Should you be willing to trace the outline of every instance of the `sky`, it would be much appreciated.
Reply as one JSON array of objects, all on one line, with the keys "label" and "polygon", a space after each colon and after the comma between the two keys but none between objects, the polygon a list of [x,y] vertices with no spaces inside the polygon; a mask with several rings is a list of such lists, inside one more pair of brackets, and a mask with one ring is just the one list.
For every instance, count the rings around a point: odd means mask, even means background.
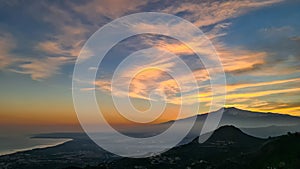
[{"label": "sky", "polygon": [[[160,1],[156,0],[148,1],[131,0],[71,1],[31,1],[13,0],[0,2],[0,81],[1,101],[0,124],[7,126],[21,125],[58,126],[73,126],[78,124],[72,98],[72,76],[75,63],[83,46],[95,31],[113,20],[126,15],[141,12],[160,12],[175,15],[185,19],[201,29],[214,46],[222,64],[226,77],[226,101],[224,106],[264,112],[273,112],[300,116],[300,21],[300,0],[245,0],[241,1],[237,0],[220,1],[214,0],[191,0],[181,1],[172,0]],[[189,87],[180,92],[190,93],[184,99],[187,104],[200,104],[199,114],[207,112],[211,98],[211,92],[209,88],[209,77],[205,68],[188,47],[175,39],[159,35],[144,34],[132,37],[122,41],[109,51],[100,65],[101,70],[97,74],[97,78],[95,82],[97,97],[102,106],[101,108],[107,118],[114,123],[124,123],[128,122],[118,114],[111,102],[111,78],[115,69],[128,54],[150,47],[156,46],[158,50],[153,53],[145,51],[136,55],[136,65],[123,69],[122,78],[127,79],[135,72],[142,68],[137,63],[152,67],[161,66],[167,69],[176,69],[176,60],[168,55],[161,55],[161,50],[166,50],[177,55],[189,66],[199,85],[200,92],[194,92]],[[131,81],[129,95],[135,107],[140,110],[145,110],[150,106],[148,97],[150,90],[159,89],[166,93],[168,105],[164,113],[157,122],[172,120],[176,117],[179,106],[178,95],[179,91],[178,84],[167,73],[157,69],[148,69],[138,73]],[[123,81],[116,81],[116,97],[123,97]],[[144,30],[148,25],[136,25],[137,30]],[[92,89],[87,88],[80,90],[88,92]],[[184,81],[190,80],[181,75]],[[146,55],[146,59],[138,59]]]}]

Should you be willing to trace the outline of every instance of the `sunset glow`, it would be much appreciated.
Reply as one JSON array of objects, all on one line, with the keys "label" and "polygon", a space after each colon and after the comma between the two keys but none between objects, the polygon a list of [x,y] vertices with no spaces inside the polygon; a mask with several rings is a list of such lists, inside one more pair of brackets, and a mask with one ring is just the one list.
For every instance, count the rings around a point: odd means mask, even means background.
[{"label": "sunset glow", "polygon": [[[1,4],[0,45],[0,67],[1,101],[0,124],[4,126],[17,125],[63,125],[75,126],[79,125],[73,104],[72,93],[72,77],[74,65],[82,47],[95,31],[111,21],[125,15],[140,12],[161,12],[175,15],[184,18],[202,30],[205,36],[213,45],[220,59],[226,76],[227,90],[225,107],[235,107],[253,111],[270,112],[300,116],[300,23],[299,2],[294,1],[274,0],[258,1],[254,0],[240,1],[206,1],[202,3],[197,3],[181,1],[159,3],[155,1],[130,1],[126,0],[118,2],[106,0],[81,2],[74,1],[52,2],[47,3],[43,1],[34,3],[23,1],[9,2]],[[193,38],[188,45],[169,37],[148,34],[131,37],[117,44],[109,51],[99,68],[91,66],[90,71],[97,71],[97,77],[96,81],[81,82],[85,84],[95,84],[95,88],[80,88],[81,92],[91,92],[95,89],[100,108],[109,122],[116,124],[133,124],[118,113],[111,99],[111,78],[117,65],[128,55],[139,50],[156,46],[156,53],[152,52],[137,53],[135,57],[147,55],[150,69],[144,69],[138,65],[143,59],[137,60],[123,71],[122,78],[127,79],[135,73],[139,72],[130,83],[130,91],[128,95],[136,109],[144,111],[150,107],[148,94],[152,90],[163,91],[167,99],[167,107],[160,117],[151,123],[159,123],[176,119],[182,99],[187,105],[200,104],[199,114],[207,113],[212,99],[209,71],[215,68],[206,67],[199,59],[195,59],[195,53],[190,47],[198,46],[202,53],[209,55],[208,42]],[[178,68],[177,56],[189,66],[199,86],[199,93],[188,87],[181,89],[177,82],[168,74],[156,67],[172,70]],[[133,27],[137,30],[150,29],[164,31],[161,25],[154,26],[143,24],[138,24]],[[122,97],[128,93],[123,94],[124,81],[118,81],[116,85],[116,95]],[[187,82],[192,80],[186,75],[178,75],[178,79]],[[166,51],[175,54],[177,58],[162,54]],[[88,57],[94,55],[88,51],[81,51]],[[193,114],[186,112],[180,118],[188,117]],[[177,24],[178,29],[187,31],[181,24]],[[221,95],[215,97],[225,97]]]}]

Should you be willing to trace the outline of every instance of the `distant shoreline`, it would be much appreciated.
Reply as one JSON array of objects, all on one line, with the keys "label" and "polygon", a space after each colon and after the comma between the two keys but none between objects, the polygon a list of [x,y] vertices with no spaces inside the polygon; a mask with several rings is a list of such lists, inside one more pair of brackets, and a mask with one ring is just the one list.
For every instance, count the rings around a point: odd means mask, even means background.
[{"label": "distant shoreline", "polygon": [[[23,152],[30,151],[38,149],[42,149],[58,146],[68,142],[73,141],[73,139],[59,138],[38,138],[41,139],[51,139],[59,141],[56,143],[41,145],[34,146],[26,148],[23,148],[11,150],[0,152],[0,157],[8,155],[11,155],[17,153]],[[37,138],[36,136],[35,138]]]}]

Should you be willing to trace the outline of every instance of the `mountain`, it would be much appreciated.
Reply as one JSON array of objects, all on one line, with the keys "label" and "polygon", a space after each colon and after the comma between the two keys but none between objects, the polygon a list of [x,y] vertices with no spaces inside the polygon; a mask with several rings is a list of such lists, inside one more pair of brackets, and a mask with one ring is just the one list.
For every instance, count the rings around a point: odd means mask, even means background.
[{"label": "mountain", "polygon": [[266,113],[256,112],[245,110],[238,109],[233,107],[229,107],[231,108],[224,108],[223,116],[221,121],[221,125],[226,125],[228,124],[233,125],[239,128],[252,128],[274,126],[288,126],[299,125],[300,123],[300,117],[282,114],[272,113]]},{"label": "mountain", "polygon": [[300,125],[295,125],[291,126],[270,126],[266,127],[248,128],[241,128],[242,131],[250,135],[251,135],[262,138],[267,138],[271,136],[272,137],[279,136],[287,133],[290,132],[294,133],[295,132],[299,132],[300,130]]},{"label": "mountain", "polygon": [[[273,138],[265,139],[255,138],[244,133],[239,129],[233,126],[223,126],[216,130],[206,142],[199,144],[197,140],[198,138],[192,141],[191,143],[174,148],[160,155],[152,157],[139,159],[125,158],[108,163],[103,163],[93,167],[87,167],[84,169],[130,169],[134,168],[141,169],[145,168],[150,169],[163,169],[167,168],[180,169],[186,168],[190,169],[195,168],[224,169],[252,169],[275,168],[282,169],[286,168],[293,169],[298,169],[300,165],[300,134],[296,133]],[[69,167],[69,169],[74,169],[76,168]]]},{"label": "mountain", "polygon": [[[282,114],[274,113],[266,113],[244,110],[232,107],[227,108],[223,108],[219,110],[210,113],[218,113],[223,110],[223,114],[219,126],[219,127],[227,125],[233,125],[241,129],[246,133],[257,137],[266,138],[270,136],[278,136],[286,134],[288,131],[293,132],[300,131],[300,117]],[[155,135],[164,131],[174,123],[174,121],[170,121],[168,122],[159,124],[144,126],[135,127],[130,129],[125,129],[121,131],[127,135],[134,136],[150,136]],[[207,117],[208,113],[205,114],[197,115],[195,124],[192,129],[188,135],[189,138],[194,138],[198,136]],[[191,116],[190,118],[180,119],[176,121],[183,124],[186,123],[191,123],[193,118]],[[185,143],[190,141],[184,141]]]},{"label": "mountain", "polygon": [[[245,132],[246,133],[258,137],[266,138],[270,136],[278,136],[283,135],[290,131],[293,132],[300,131],[300,117],[282,114],[272,113],[267,113],[257,112],[239,109],[237,108],[231,107],[229,108],[224,108],[223,111],[223,115],[219,124],[219,126],[229,125],[233,125]],[[199,132],[207,115],[197,115],[197,121],[193,130],[194,134]],[[216,113],[221,110],[216,111],[211,113]]]}]

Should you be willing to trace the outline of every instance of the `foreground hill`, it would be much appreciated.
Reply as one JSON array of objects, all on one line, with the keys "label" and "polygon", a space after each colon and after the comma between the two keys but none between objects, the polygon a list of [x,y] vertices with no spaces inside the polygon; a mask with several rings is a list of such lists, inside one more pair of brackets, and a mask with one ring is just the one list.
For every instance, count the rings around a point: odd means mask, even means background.
[{"label": "foreground hill", "polygon": [[268,142],[258,151],[254,154],[253,153],[253,158],[250,164],[254,168],[266,168],[271,167],[279,169],[285,169],[283,168],[294,169],[299,169],[300,167],[300,134],[298,133],[292,133],[294,134],[289,133],[288,135],[281,136],[273,139],[273,140]]}]

